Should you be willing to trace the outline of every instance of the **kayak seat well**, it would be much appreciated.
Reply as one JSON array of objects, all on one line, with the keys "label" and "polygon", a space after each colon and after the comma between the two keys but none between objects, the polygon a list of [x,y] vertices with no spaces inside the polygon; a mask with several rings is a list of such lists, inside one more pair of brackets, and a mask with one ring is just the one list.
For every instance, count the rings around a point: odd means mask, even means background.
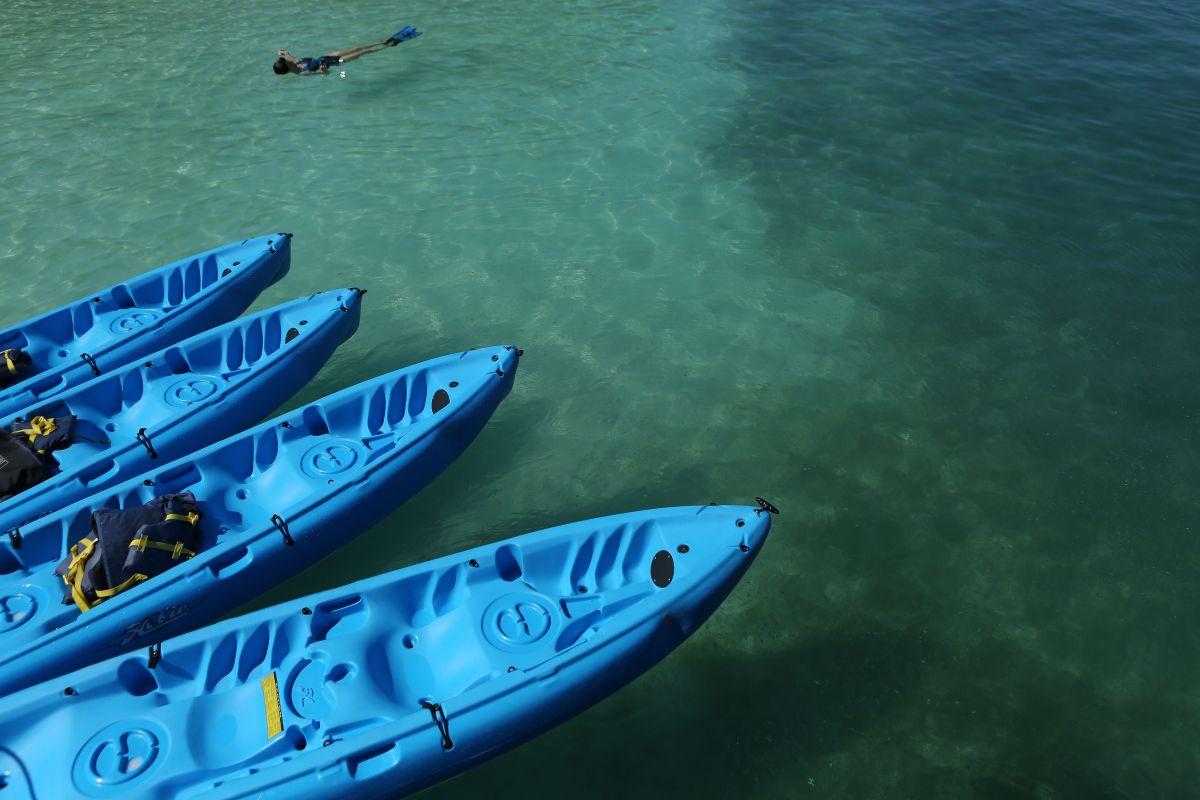
[{"label": "kayak seat well", "polygon": [[41,356],[49,356],[50,351],[71,345],[73,340],[72,308],[62,308],[48,315],[36,329],[28,330],[25,334],[25,347],[33,357],[35,370],[46,366]]},{"label": "kayak seat well", "polygon": [[82,338],[87,333],[92,330],[96,320],[93,310],[93,304],[88,302],[80,302],[74,306],[71,318],[73,338],[78,339]]},{"label": "kayak seat well", "polygon": [[351,634],[365,627],[367,620],[367,608],[363,599],[356,595],[324,602],[312,610],[311,628],[309,644]]},{"label": "kayak seat well", "polygon": [[111,297],[117,308],[122,309],[134,308],[137,304],[127,284],[120,284],[113,287],[111,291]]},{"label": "kayak seat well", "polygon": [[509,545],[512,549],[497,557],[498,563],[503,563],[505,572],[514,572],[520,562],[524,564],[522,572],[525,581],[547,592],[566,597],[616,589],[645,579],[644,564],[650,552],[664,547],[665,538],[657,522],[649,521],[637,525],[623,524],[609,531],[597,530],[581,542],[577,539],[523,555],[517,545]]},{"label": "kayak seat well", "polygon": [[217,281],[220,277],[218,260],[216,254],[209,254],[201,258],[193,259],[171,272],[167,280],[164,306],[171,307],[180,305],[186,300],[192,297]]}]

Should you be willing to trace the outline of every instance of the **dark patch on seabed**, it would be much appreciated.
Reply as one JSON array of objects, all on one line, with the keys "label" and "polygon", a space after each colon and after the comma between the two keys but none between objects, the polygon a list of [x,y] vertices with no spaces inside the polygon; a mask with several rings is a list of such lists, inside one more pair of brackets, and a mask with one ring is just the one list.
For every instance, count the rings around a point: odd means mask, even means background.
[{"label": "dark patch on seabed", "polygon": [[[1100,4],[874,4],[868,7],[763,0],[738,7],[737,34],[720,57],[752,78],[750,92],[709,152],[714,167],[751,182],[770,220],[771,261],[743,266],[748,285],[770,285],[762,313],[778,323],[776,370],[785,372],[792,348],[811,347],[846,365],[845,375],[791,383],[792,392],[765,397],[748,435],[770,437],[773,422],[805,415],[803,447],[783,447],[794,488],[785,506],[802,535],[789,540],[798,573],[738,617],[750,626],[768,619],[790,632],[785,649],[740,658],[724,649],[692,668],[723,677],[692,698],[720,706],[726,731],[676,729],[695,749],[671,795],[776,797],[785,790],[846,797],[1188,797],[1200,786],[1200,690],[1200,627],[1197,400],[1200,369],[1197,107],[1179,79],[1200,36],[1197,19]],[[816,288],[845,294],[862,310],[836,339],[810,343],[795,310]]]}]

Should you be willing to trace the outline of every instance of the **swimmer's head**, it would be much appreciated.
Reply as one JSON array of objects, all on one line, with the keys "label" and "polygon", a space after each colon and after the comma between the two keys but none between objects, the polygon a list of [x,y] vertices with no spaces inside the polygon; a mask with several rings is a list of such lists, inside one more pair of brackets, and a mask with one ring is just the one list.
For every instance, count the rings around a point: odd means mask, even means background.
[{"label": "swimmer's head", "polygon": [[288,61],[284,58],[280,57],[273,63],[273,70],[275,74],[280,75],[287,74],[290,70]]}]

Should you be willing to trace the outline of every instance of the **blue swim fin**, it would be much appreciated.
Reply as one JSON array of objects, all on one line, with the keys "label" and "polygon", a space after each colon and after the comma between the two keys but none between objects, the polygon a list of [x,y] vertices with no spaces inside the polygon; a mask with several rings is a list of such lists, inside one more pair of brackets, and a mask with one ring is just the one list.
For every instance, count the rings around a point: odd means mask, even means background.
[{"label": "blue swim fin", "polygon": [[386,41],[391,42],[400,43],[420,36],[423,32],[417,31],[413,26],[406,26],[405,28],[395,34]]}]

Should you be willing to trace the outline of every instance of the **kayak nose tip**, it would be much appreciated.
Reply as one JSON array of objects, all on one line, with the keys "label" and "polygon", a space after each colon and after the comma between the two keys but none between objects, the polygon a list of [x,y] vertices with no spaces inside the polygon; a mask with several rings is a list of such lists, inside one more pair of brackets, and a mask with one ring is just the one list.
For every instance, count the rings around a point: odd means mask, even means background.
[{"label": "kayak nose tip", "polygon": [[764,544],[768,536],[772,523],[772,516],[779,513],[775,507],[760,498],[755,498],[759,503],[759,507],[754,509],[751,514],[741,519],[744,524],[741,526],[742,538],[738,548],[747,553],[756,553]]},{"label": "kayak nose tip", "polygon": [[519,361],[518,350],[509,345],[473,348],[461,354],[460,359],[472,365],[478,364],[484,367],[485,371],[494,373],[498,377],[509,375],[517,368]]},{"label": "kayak nose tip", "polygon": [[341,310],[345,312],[349,311],[359,306],[362,301],[361,299],[368,291],[354,287],[350,287],[340,296],[341,304]]},{"label": "kayak nose tip", "polygon": [[518,366],[520,355],[524,352],[511,345],[504,345],[499,355],[498,368],[503,374],[511,371]]},{"label": "kayak nose tip", "polygon": [[292,234],[288,233],[280,232],[267,236],[267,248],[272,253],[281,254],[290,252]]}]

